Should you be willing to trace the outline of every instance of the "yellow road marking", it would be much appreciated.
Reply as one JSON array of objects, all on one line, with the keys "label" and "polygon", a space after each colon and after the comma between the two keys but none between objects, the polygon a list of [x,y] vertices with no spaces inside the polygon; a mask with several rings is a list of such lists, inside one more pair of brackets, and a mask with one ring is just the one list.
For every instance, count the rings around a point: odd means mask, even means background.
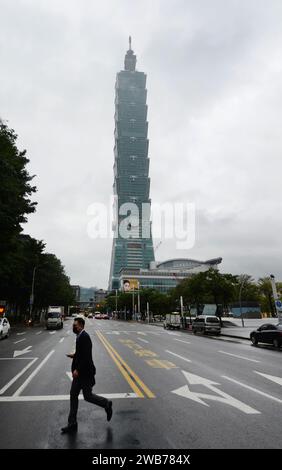
[{"label": "yellow road marking", "polygon": [[111,350],[104,340],[104,337],[97,330],[96,333],[102,343],[117,366],[121,373],[132,389],[140,398],[144,398],[144,396],[140,389],[139,389],[131,378],[128,374],[126,370],[124,370],[124,369]]},{"label": "yellow road marking", "polygon": [[[149,398],[155,398],[155,396],[153,393],[144,383],[137,375],[128,365],[121,357],[118,353],[102,334],[103,333],[99,333],[100,340],[104,342],[104,345],[108,347],[115,357],[116,361],[115,360],[116,363],[120,362],[126,369],[127,370],[127,374],[131,381],[133,380],[128,375],[129,373],[131,377],[133,377],[135,381],[144,392],[147,396]],[[124,370],[120,365],[121,369]]]},{"label": "yellow road marking", "polygon": [[177,366],[173,363],[169,361],[164,360],[160,360],[155,359],[151,360],[146,360],[146,363],[152,367],[157,368],[163,368],[167,369],[175,368],[179,367]]}]

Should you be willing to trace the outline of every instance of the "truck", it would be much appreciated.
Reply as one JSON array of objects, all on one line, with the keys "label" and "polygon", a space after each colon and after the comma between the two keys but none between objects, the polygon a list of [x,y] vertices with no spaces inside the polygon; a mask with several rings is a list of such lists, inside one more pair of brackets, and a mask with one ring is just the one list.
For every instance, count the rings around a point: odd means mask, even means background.
[{"label": "truck", "polygon": [[63,328],[64,314],[64,306],[49,306],[47,311],[46,328],[48,329],[53,328],[60,329],[58,328]]},{"label": "truck", "polygon": [[171,312],[173,313],[166,314],[166,316],[163,325],[164,329],[180,329],[181,323],[181,315],[177,312]]}]

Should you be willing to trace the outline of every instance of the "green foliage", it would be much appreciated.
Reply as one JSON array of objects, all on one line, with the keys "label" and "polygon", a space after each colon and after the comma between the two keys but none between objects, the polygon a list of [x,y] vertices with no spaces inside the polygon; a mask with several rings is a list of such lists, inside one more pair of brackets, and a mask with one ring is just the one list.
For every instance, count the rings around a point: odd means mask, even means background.
[{"label": "green foliage", "polygon": [[26,151],[19,151],[16,144],[17,136],[12,128],[11,130],[0,120],[0,172],[1,176],[0,197],[0,220],[1,224],[0,237],[0,298],[7,300],[11,310],[19,315],[28,311],[34,269],[35,267],[34,300],[34,309],[40,309],[52,304],[67,305],[73,301],[73,292],[61,262],[52,254],[44,253],[45,244],[27,235],[22,234],[22,224],[27,221],[26,215],[34,212],[37,203],[31,201],[30,197],[37,189],[29,183],[34,177],[29,175],[26,166],[29,161],[26,157]]},{"label": "green foliage", "polygon": [[259,301],[259,289],[250,276],[244,276],[244,282],[242,286],[243,280],[241,276],[235,276],[231,274],[222,274],[212,268],[207,271],[196,274],[191,277],[184,280],[172,291],[172,296],[175,300],[182,296],[184,305],[195,305],[198,309],[201,304],[209,303],[220,304],[226,308],[230,303],[238,301],[241,287],[242,284],[241,297],[242,300],[255,301]]}]

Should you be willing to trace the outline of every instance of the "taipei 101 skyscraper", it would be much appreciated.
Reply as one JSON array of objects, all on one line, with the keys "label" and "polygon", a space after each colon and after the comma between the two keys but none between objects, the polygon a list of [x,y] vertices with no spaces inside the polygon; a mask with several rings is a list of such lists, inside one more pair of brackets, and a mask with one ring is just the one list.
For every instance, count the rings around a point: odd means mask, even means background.
[{"label": "taipei 101 skyscraper", "polygon": [[114,234],[109,283],[109,290],[119,289],[119,273],[122,268],[148,268],[151,261],[154,261],[154,253],[151,230],[150,213],[151,202],[149,196],[150,187],[148,150],[149,142],[147,137],[148,131],[146,95],[146,74],[136,71],[136,56],[131,48],[131,36],[129,42],[129,48],[125,56],[124,65],[124,70],[117,73],[115,89],[115,132],[114,161],[114,193],[115,199],[114,216],[115,222],[113,226]]}]

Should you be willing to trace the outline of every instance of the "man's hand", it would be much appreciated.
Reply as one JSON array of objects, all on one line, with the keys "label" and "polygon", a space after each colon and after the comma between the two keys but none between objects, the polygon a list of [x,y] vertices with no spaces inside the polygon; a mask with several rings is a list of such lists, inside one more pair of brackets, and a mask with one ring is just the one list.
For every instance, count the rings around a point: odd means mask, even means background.
[{"label": "man's hand", "polygon": [[74,379],[78,378],[79,374],[77,370],[75,369],[72,374],[73,379]]},{"label": "man's hand", "polygon": [[67,357],[72,358],[74,357],[74,353],[73,353],[66,354]]}]

